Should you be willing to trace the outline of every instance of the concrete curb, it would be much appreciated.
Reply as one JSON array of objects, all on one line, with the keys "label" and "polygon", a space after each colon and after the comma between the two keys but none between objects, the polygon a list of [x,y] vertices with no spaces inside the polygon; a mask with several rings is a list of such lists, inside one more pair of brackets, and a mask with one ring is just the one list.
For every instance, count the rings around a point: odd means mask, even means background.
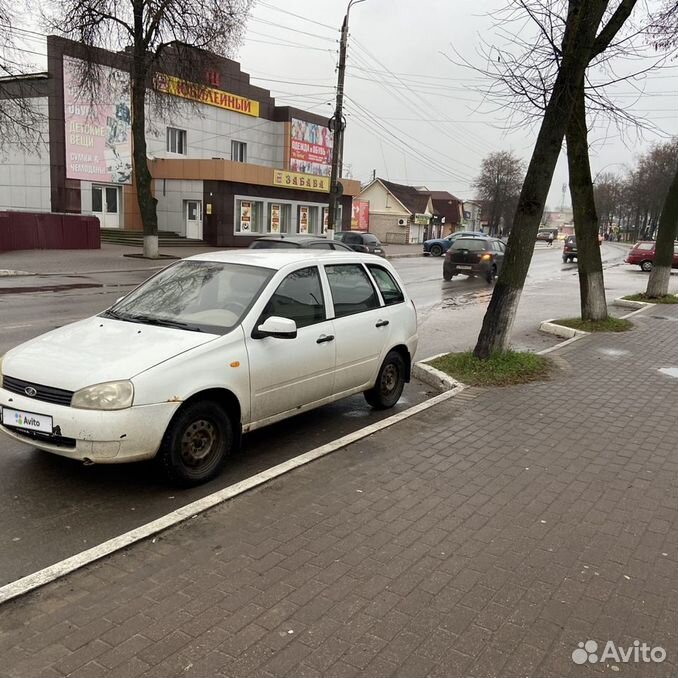
[{"label": "concrete curb", "polygon": [[648,307],[656,305],[651,302],[646,302],[629,300],[622,298],[618,298],[613,300],[613,305],[629,308],[638,309],[642,309]]},{"label": "concrete curb", "polygon": [[539,331],[569,340],[586,336],[590,333],[560,325],[554,322],[554,318],[541,323],[539,327]]},{"label": "concrete curb", "polygon": [[387,255],[385,259],[389,260],[393,259],[406,258],[423,257],[423,254],[421,252],[419,253],[403,254]]},{"label": "concrete curb", "polygon": [[10,277],[31,276],[38,274],[24,271],[14,270],[0,269],[0,277]]},{"label": "concrete curb", "polygon": [[466,385],[456,381],[446,373],[435,368],[427,363],[448,354],[446,353],[441,353],[430,357],[423,361],[415,362],[412,367],[412,376],[442,393],[455,389],[465,389]]}]

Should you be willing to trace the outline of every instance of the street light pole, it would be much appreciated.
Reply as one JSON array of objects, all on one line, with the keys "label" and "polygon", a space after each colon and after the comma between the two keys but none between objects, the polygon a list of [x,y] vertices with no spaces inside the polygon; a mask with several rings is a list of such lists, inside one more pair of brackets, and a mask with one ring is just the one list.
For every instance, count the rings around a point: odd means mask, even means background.
[{"label": "street light pole", "polygon": [[343,105],[344,85],[348,31],[348,22],[350,9],[353,5],[366,0],[350,0],[342,25],[341,36],[335,111],[330,123],[330,128],[333,134],[333,142],[328,215],[328,222],[327,237],[333,240],[338,210],[338,202],[343,192],[343,188],[339,180],[341,176],[341,163],[343,152],[343,135],[345,124],[343,118]]}]

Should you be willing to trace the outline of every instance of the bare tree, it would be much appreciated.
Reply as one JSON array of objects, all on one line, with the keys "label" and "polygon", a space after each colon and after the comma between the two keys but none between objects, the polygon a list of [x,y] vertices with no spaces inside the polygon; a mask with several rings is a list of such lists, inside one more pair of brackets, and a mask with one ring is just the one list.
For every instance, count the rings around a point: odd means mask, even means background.
[{"label": "bare tree", "polygon": [[[523,185],[514,221],[514,227],[509,238],[504,265],[492,296],[474,352],[478,358],[488,358],[494,351],[507,349],[511,330],[533,252],[533,246],[555,167],[572,111],[590,62],[605,51],[622,27],[634,8],[637,0],[621,0],[611,13],[609,0],[568,0],[562,28],[562,39],[555,47],[558,53],[557,68],[552,86],[545,86],[542,91],[549,94],[539,132]],[[518,7],[526,8],[526,0],[519,0]],[[542,0],[542,4],[549,4],[548,0]],[[607,20],[602,22],[607,11]]]},{"label": "bare tree", "polygon": [[477,194],[477,199],[482,200],[485,208],[488,219],[489,233],[493,235],[498,234],[503,223],[506,234],[510,231],[511,223],[524,175],[524,167],[522,161],[512,152],[501,151],[489,154],[482,161],[480,173],[474,184]]},{"label": "bare tree", "polygon": [[156,201],[152,194],[152,179],[147,162],[146,129],[146,99],[150,92],[156,107],[166,110],[171,97],[152,91],[157,75],[168,73],[190,80],[210,65],[214,55],[227,56],[239,44],[243,26],[253,0],[57,0],[55,13],[50,19],[52,27],[64,35],[81,42],[85,49],[84,65],[79,75],[80,86],[91,92],[92,101],[103,82],[96,51],[97,47],[123,52],[129,60],[130,90],[131,94],[134,179],[144,232],[144,256],[154,258],[158,256],[158,227]]},{"label": "bare tree", "polygon": [[17,58],[13,35],[13,11],[10,4],[4,0],[0,1],[0,149],[7,150],[10,144],[28,151],[40,151],[42,139],[41,127],[45,116],[34,106],[33,99],[35,94],[32,83],[25,76],[26,67],[22,59]]}]

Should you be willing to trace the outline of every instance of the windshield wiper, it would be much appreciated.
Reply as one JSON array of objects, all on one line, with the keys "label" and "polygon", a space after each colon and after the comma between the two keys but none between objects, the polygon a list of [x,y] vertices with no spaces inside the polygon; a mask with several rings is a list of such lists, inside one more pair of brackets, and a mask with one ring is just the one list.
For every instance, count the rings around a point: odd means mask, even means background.
[{"label": "windshield wiper", "polygon": [[102,317],[111,318],[118,320],[126,321],[130,321],[130,317],[124,314],[118,312],[111,309],[107,309],[99,315]]},{"label": "windshield wiper", "polygon": [[176,328],[191,331],[201,332],[203,331],[200,327],[179,321],[175,320],[160,318],[144,315],[131,315],[123,317],[125,320],[159,326]]}]

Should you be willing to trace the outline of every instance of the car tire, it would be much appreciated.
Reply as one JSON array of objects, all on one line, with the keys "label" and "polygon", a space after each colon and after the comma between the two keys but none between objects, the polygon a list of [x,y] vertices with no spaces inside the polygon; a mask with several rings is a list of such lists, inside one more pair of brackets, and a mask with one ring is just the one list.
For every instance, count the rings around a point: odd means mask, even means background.
[{"label": "car tire", "polygon": [[400,353],[396,351],[390,351],[384,360],[379,371],[374,387],[364,392],[364,396],[368,404],[373,408],[379,410],[391,408],[397,403],[401,396],[404,388],[406,368],[404,359]]},{"label": "car tire", "polygon": [[437,257],[441,256],[443,252],[442,247],[439,245],[435,245],[431,246],[430,251],[431,255]]},{"label": "car tire", "polygon": [[497,273],[495,264],[494,266],[493,264],[488,271],[485,277],[488,284],[493,284],[496,278]]},{"label": "car tire", "polygon": [[174,484],[185,487],[202,484],[216,477],[221,471],[234,447],[233,421],[215,401],[203,400],[188,404],[177,413],[168,427],[158,452],[157,459],[166,478]]},{"label": "car tire", "polygon": [[644,272],[648,272],[652,271],[653,267],[653,262],[651,261],[645,261],[641,262],[640,267]]},{"label": "car tire", "polygon": [[444,271],[443,275],[443,279],[448,282],[451,281],[454,276],[454,274],[445,273]]},{"label": "car tire", "polygon": [[566,264],[569,262],[569,258],[564,256],[562,258],[563,263]]}]

